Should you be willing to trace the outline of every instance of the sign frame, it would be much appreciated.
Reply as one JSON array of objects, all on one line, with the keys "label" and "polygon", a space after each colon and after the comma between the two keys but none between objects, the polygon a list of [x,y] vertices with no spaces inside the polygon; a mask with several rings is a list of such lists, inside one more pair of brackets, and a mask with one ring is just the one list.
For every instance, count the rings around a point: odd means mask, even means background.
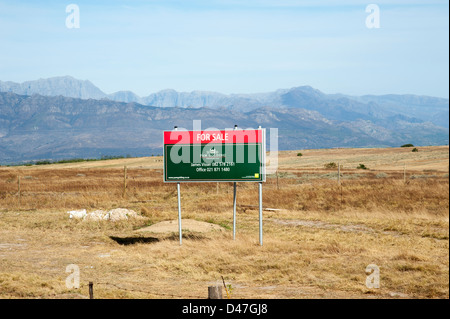
[{"label": "sign frame", "polygon": [[[266,128],[250,129],[238,129],[215,130],[187,131],[186,130],[180,131],[176,129],[163,131],[163,177],[164,183],[209,183],[213,182],[215,183],[224,182],[228,183],[233,182],[266,182]],[[212,144],[217,144],[221,146],[230,145],[233,147],[233,152],[238,148],[237,144],[242,144],[248,148],[251,144],[255,146],[256,154],[259,160],[259,178],[251,178],[209,179],[190,178],[186,179],[168,179],[166,174],[168,170],[167,167],[167,162],[171,156],[167,154],[167,147],[178,144],[179,143],[172,144],[166,143],[165,135],[175,132],[185,134],[189,134],[189,144],[184,143],[180,145],[188,146],[188,145],[191,149],[196,146],[202,147],[203,144],[211,145]],[[256,134],[255,141],[245,143],[229,142],[216,142],[210,141],[209,143],[199,142],[194,143],[194,134],[199,133],[203,134],[214,133],[227,134],[225,133],[230,133],[237,134],[242,133],[245,137],[247,133],[252,133]],[[244,165],[249,163],[238,163]],[[248,160],[244,156],[244,161]],[[252,173],[256,173],[253,170]]]}]

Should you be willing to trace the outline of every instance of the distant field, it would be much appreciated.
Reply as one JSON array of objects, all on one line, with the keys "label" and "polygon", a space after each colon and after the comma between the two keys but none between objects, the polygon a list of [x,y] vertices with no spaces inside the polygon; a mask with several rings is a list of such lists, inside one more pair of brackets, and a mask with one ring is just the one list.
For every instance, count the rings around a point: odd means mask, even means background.
[{"label": "distant field", "polygon": [[[405,164],[408,169],[417,170],[436,170],[442,172],[448,172],[449,150],[449,146],[429,146],[427,147],[417,147],[419,153],[412,152],[412,148],[351,149],[321,149],[317,150],[279,151],[279,164],[280,170],[285,169],[289,170],[301,168],[322,168],[327,161],[340,162],[344,168],[352,169],[361,163],[374,170],[403,170]],[[125,165],[131,168],[162,169],[163,165],[162,161],[163,157],[143,157],[141,158],[128,158],[99,161],[59,164],[54,164],[51,168],[119,168]],[[48,165],[24,167],[26,169],[32,169],[36,168],[49,169]],[[295,156],[300,152],[304,155],[301,157]]]},{"label": "distant field", "polygon": [[[139,230],[163,221],[177,220],[176,185],[162,183],[162,157],[154,157],[22,167],[0,167],[0,298],[86,298],[88,294],[88,281],[94,281],[96,298],[207,298],[207,286],[222,283],[221,275],[232,288],[231,298],[449,298],[449,146],[418,147],[419,152],[411,152],[412,148],[303,150],[279,152],[279,174],[270,175],[263,188],[264,207],[277,210],[264,211],[264,246],[258,246],[257,184],[238,183],[237,239],[232,239],[232,183],[182,184],[182,218],[213,224],[211,231],[201,232],[191,229],[184,230],[183,246],[179,247],[178,232],[144,232]],[[107,210],[119,207],[136,210],[143,218],[117,222],[104,221],[94,222],[71,220],[66,212],[74,209]],[[66,268],[71,263],[80,267],[81,286],[78,290],[65,287]],[[380,268],[380,288],[367,288],[365,269],[371,263]],[[324,168],[329,163],[341,164],[341,185],[337,183],[337,168]],[[124,188],[124,166],[127,166],[126,190]],[[362,163],[369,169],[356,169]]]},{"label": "distant field", "polygon": [[[327,160],[341,163],[345,169],[351,169],[355,168],[361,163],[373,170],[403,170],[405,165],[408,170],[435,170],[439,172],[448,172],[449,158],[449,146],[433,146],[429,147],[417,147],[418,152],[412,152],[412,148],[394,148],[372,149],[334,149],[314,150],[294,151],[280,152],[280,169],[312,168],[323,167],[323,163]],[[301,152],[304,156],[296,158],[296,154]]]}]

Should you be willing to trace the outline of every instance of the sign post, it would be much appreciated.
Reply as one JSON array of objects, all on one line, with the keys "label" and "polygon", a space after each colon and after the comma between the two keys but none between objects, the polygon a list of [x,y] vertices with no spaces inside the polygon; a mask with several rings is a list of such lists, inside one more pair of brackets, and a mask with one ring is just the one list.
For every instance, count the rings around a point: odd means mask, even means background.
[{"label": "sign post", "polygon": [[233,195],[233,240],[235,240],[236,234],[236,190],[237,186],[235,181],[233,184],[234,188]]},{"label": "sign post", "polygon": [[180,244],[182,243],[180,183],[187,182],[233,182],[233,240],[235,240],[236,232],[236,198],[237,182],[259,182],[259,198],[260,210],[259,214],[260,234],[260,242],[262,246],[262,184],[266,179],[266,131],[260,127],[256,129],[240,130],[235,126],[234,130],[220,130],[194,131],[178,130],[176,126],[173,131],[164,131],[164,183],[177,183]]},{"label": "sign post", "polygon": [[[237,239],[236,238],[236,197],[237,185],[235,181],[233,184],[233,240]],[[238,126],[236,125],[235,124],[234,130],[236,130]]]},{"label": "sign post", "polygon": [[179,232],[179,237],[180,245],[182,245],[182,228],[181,211],[181,198],[180,187],[180,183],[177,183],[178,202],[178,214]]},{"label": "sign post", "polygon": [[263,209],[262,204],[262,184],[260,181],[259,186],[259,239],[261,247],[263,244],[263,226],[262,221],[263,217],[262,213]]},{"label": "sign post", "polygon": [[[182,244],[182,229],[181,210],[181,197],[180,184],[178,181],[177,186],[177,193],[178,211],[178,215],[179,233],[179,237],[180,247]],[[177,126],[175,126],[173,131],[177,131]]]}]

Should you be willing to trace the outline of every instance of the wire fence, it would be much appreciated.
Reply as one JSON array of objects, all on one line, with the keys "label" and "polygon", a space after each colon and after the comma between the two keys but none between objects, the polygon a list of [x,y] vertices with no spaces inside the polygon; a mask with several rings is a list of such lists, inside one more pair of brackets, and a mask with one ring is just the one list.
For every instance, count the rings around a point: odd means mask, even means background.
[{"label": "wire fence", "polygon": [[100,282],[95,283],[99,285],[111,286],[121,290],[132,292],[144,293],[150,295],[166,297],[175,298],[179,298],[183,299],[186,298],[201,299],[205,299],[205,296],[182,295],[173,294],[169,293],[158,293],[145,290],[125,288],[115,284]]},{"label": "wire fence", "polygon": [[[134,288],[127,288],[116,284],[104,282],[95,282],[95,285],[99,285],[113,287],[120,290],[129,292],[146,294],[152,296],[163,297],[168,298],[187,299],[185,298],[194,299],[206,299],[206,297],[205,296],[201,296],[190,294],[185,294],[163,293],[146,290]],[[83,287],[87,287],[91,286],[92,288],[90,289],[93,289],[94,283],[90,281],[90,284],[80,284],[80,288]]]}]

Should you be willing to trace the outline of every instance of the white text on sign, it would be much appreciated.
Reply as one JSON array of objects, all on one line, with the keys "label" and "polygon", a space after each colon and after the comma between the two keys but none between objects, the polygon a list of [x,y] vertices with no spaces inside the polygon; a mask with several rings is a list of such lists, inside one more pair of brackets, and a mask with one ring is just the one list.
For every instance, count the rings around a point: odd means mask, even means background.
[{"label": "white text on sign", "polygon": [[203,141],[201,142],[208,141],[228,141],[228,133],[223,134],[221,133],[216,133],[208,134],[210,133],[205,133],[203,134],[197,134],[197,141]]}]

